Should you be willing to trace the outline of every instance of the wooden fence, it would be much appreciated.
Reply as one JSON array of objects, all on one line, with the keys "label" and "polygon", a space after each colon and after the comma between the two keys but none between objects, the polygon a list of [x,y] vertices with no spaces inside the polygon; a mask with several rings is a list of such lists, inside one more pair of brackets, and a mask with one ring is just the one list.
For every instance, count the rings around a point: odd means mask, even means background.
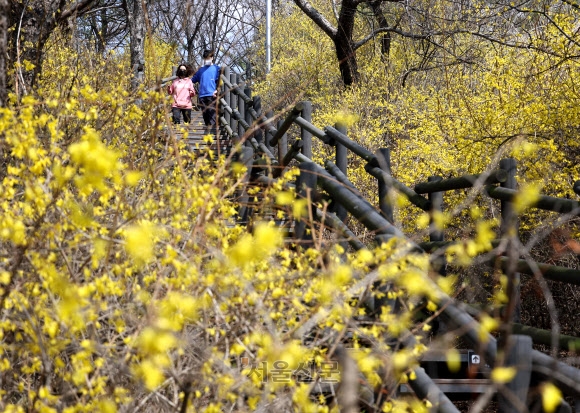
[{"label": "wooden fence", "polygon": [[[400,387],[399,392],[413,391],[418,397],[427,399],[434,405],[434,411],[459,412],[452,400],[458,395],[470,395],[474,393],[497,394],[499,412],[527,412],[528,393],[531,383],[541,380],[551,381],[573,400],[580,400],[580,370],[532,348],[533,343],[564,347],[574,345],[579,348],[580,338],[553,334],[549,331],[521,325],[519,317],[519,276],[523,274],[578,285],[580,281],[580,270],[521,260],[517,248],[511,248],[510,234],[517,234],[518,219],[512,202],[517,193],[516,160],[510,158],[501,160],[497,169],[477,174],[445,179],[434,177],[411,188],[394,178],[391,172],[389,148],[381,148],[375,154],[349,138],[344,125],[334,125],[320,129],[311,123],[312,107],[309,102],[300,102],[284,114],[262,113],[259,97],[252,97],[251,92],[240,80],[240,76],[225,68],[222,76],[223,86],[220,101],[219,123],[237,147],[239,160],[262,174],[248,173],[247,181],[270,186],[294,160],[301,171],[295,186],[298,194],[315,193],[319,187],[330,197],[333,206],[330,211],[315,210],[313,216],[338,233],[356,250],[367,247],[344,223],[348,214],[374,234],[377,242],[383,242],[395,237],[408,240],[412,247],[409,253],[426,254],[455,242],[445,240],[445,232],[432,225],[429,234],[429,241],[418,244],[411,242],[402,231],[393,225],[393,207],[387,194],[394,191],[405,196],[411,204],[423,211],[442,211],[444,192],[479,187],[489,198],[500,200],[501,210],[500,240],[507,240],[508,249],[490,261],[491,265],[500,265],[509,280],[508,291],[510,302],[504,321],[513,327],[499,343],[491,334],[482,334],[476,317],[479,311],[453,299],[438,289],[426,273],[424,279],[437,293],[442,320],[448,328],[455,328],[472,347],[462,352],[462,363],[469,366],[475,362],[494,366],[501,350],[505,352],[504,365],[517,367],[517,375],[498,392],[500,385],[494,384],[483,375],[473,378],[464,377],[448,379],[439,377],[438,364],[445,360],[441,355],[427,353],[421,366],[415,369],[416,379]],[[347,159],[349,152],[366,161],[365,170],[376,179],[379,203],[376,207],[362,197],[354,184],[347,178]],[[573,216],[580,215],[580,203],[574,200],[541,195],[531,207]],[[312,161],[312,141],[315,137],[334,150],[334,158],[320,165]],[[296,222],[294,237],[302,240],[306,247],[312,240],[305,222]],[[247,222],[250,218],[250,208],[243,206],[239,212],[240,221]],[[292,125],[298,125],[300,132],[293,141],[287,134]],[[559,412],[573,411],[568,402],[562,401]],[[413,336],[409,334],[404,345],[413,346]],[[573,190],[580,195],[580,181],[576,181]],[[438,267],[444,275],[445,263],[439,261]],[[580,413],[580,401],[576,401],[574,410]],[[248,200],[247,194],[242,196],[242,204]]]}]

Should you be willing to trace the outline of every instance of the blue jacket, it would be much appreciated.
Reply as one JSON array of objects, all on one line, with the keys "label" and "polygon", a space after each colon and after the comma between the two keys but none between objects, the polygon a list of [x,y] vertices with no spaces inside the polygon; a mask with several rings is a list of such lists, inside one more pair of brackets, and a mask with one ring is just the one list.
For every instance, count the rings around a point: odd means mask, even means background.
[{"label": "blue jacket", "polygon": [[199,97],[213,96],[214,91],[216,90],[219,83],[220,72],[221,68],[217,65],[210,65],[206,66],[203,66],[197,70],[191,79],[193,83],[199,83]]}]

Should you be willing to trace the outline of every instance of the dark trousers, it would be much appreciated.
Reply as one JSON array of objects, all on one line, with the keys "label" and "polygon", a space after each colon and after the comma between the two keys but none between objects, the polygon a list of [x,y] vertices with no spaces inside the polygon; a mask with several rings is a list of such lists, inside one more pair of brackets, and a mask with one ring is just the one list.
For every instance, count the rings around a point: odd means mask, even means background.
[{"label": "dark trousers", "polygon": [[173,123],[177,124],[181,123],[181,120],[183,116],[183,122],[189,124],[191,121],[191,117],[192,109],[187,109],[172,107],[172,111]]},{"label": "dark trousers", "polygon": [[206,97],[201,97],[198,99],[199,103],[201,109],[204,122],[206,126],[211,126],[216,125],[216,99],[210,95]]}]

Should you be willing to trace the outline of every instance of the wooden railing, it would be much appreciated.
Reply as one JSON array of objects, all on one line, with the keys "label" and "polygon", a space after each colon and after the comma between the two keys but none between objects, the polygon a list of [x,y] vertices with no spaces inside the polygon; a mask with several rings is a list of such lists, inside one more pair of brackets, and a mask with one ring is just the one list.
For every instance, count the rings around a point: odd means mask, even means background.
[{"label": "wooden railing", "polygon": [[[374,234],[376,242],[383,242],[395,237],[406,240],[411,246],[409,253],[425,254],[446,246],[456,241],[445,241],[444,231],[431,227],[429,242],[417,244],[410,241],[402,231],[393,225],[393,207],[387,194],[392,191],[402,194],[416,207],[423,211],[442,211],[444,192],[479,187],[488,197],[501,201],[501,222],[500,238],[505,239],[509,231],[517,228],[517,219],[512,202],[517,192],[516,161],[510,158],[502,160],[497,168],[477,174],[467,175],[446,179],[434,177],[411,188],[392,176],[389,149],[384,147],[374,153],[349,138],[343,125],[328,126],[320,129],[311,123],[311,106],[309,102],[300,102],[284,114],[262,113],[259,97],[251,97],[251,91],[240,82],[238,76],[226,68],[222,77],[223,85],[220,106],[219,122],[237,146],[238,160],[246,164],[250,172],[254,167],[265,172],[255,175],[248,173],[247,184],[252,176],[255,184],[272,185],[292,162],[298,162],[300,175],[294,185],[298,194],[305,196],[321,187],[332,200],[333,208],[329,211],[315,210],[314,217],[346,239],[354,250],[367,247],[344,222],[348,214]],[[552,381],[567,395],[580,400],[580,370],[532,348],[533,343],[549,344],[555,341],[551,332],[519,324],[519,319],[516,302],[513,317],[505,321],[514,322],[513,333],[501,344],[506,354],[504,365],[517,367],[518,373],[505,387],[512,392],[512,398],[498,397],[501,412],[514,412],[526,404],[526,399],[532,376]],[[456,301],[437,289],[426,273],[423,280],[437,290],[442,321],[450,328],[456,328],[490,366],[494,366],[498,352],[498,341],[490,334],[483,334],[476,319],[477,310]],[[498,251],[498,255],[488,262],[493,265],[500,265],[510,278],[513,289],[510,300],[519,300],[519,273],[530,274],[552,280],[580,285],[580,270],[523,260],[504,251]],[[467,382],[447,381],[429,377],[421,367],[415,370],[417,379],[408,384],[419,397],[428,398],[441,412],[459,412],[446,395],[465,388],[475,391],[487,391],[492,384],[488,381],[485,388],[480,381],[469,387]],[[365,170],[377,180],[379,203],[376,207],[362,197],[354,184],[347,178],[347,159],[349,151],[366,162]],[[580,203],[574,200],[541,195],[532,207],[574,216],[580,215]],[[335,149],[334,161],[327,160],[323,166],[312,162],[312,138],[317,138],[324,144]],[[306,222],[297,222],[294,235],[307,247],[311,241]],[[579,343],[579,337],[557,336],[556,343]],[[288,132],[293,125],[298,125],[300,132],[294,139],[289,138]],[[242,222],[248,222],[248,209],[242,206],[239,217]],[[576,181],[573,190],[580,195],[580,181]],[[413,338],[409,333],[405,345],[413,346]],[[563,400],[561,408],[569,411],[570,407]],[[444,273],[445,262],[440,263],[439,269]]]}]

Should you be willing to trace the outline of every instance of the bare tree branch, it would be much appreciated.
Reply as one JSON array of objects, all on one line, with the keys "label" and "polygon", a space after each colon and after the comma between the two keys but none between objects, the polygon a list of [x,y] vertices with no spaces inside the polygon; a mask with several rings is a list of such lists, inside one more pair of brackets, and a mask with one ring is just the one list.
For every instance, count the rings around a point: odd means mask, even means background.
[{"label": "bare tree branch", "polygon": [[295,4],[322,30],[330,37],[333,38],[337,35],[337,28],[332,25],[327,19],[306,0],[294,0]]}]

